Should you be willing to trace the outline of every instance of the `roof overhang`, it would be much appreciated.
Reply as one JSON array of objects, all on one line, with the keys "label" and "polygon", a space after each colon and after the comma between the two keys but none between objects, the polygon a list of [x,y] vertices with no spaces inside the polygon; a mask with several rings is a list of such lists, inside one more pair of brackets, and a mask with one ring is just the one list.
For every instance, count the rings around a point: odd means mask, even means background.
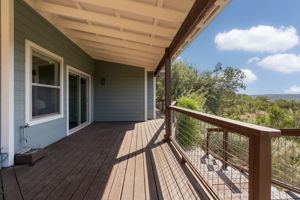
[{"label": "roof overhang", "polygon": [[170,56],[175,57],[181,53],[188,45],[231,0],[67,0],[25,0],[28,4],[36,10],[88,54],[95,59],[124,64],[146,68],[149,71],[158,71],[164,60],[166,48],[170,49]]}]

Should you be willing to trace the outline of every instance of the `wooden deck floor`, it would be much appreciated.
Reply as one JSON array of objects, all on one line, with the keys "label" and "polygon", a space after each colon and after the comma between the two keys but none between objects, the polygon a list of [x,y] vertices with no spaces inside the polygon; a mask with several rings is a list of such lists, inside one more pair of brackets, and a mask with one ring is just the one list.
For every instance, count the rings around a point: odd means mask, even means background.
[{"label": "wooden deck floor", "polygon": [[172,147],[162,141],[164,133],[163,119],[161,119],[137,123],[95,123],[84,129],[51,145],[46,148],[46,157],[41,160],[32,166],[16,166],[8,169],[2,170],[2,179],[4,198],[8,200],[27,199],[99,199],[135,199],[139,200],[148,199],[206,199],[200,187],[184,165],[180,164],[180,159],[176,154]]}]

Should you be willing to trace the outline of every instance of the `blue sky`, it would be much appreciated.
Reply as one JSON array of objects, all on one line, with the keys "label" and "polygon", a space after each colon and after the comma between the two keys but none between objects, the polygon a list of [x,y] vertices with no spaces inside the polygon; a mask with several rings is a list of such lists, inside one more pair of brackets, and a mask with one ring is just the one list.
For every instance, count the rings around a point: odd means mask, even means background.
[{"label": "blue sky", "polygon": [[[224,67],[229,66],[236,67],[244,70],[248,77],[246,81],[247,89],[240,93],[253,94],[271,94],[294,93],[300,93],[300,11],[300,0],[233,0],[231,4],[227,7],[221,13],[193,42],[177,59],[181,59],[193,65],[200,70],[211,70],[218,62],[222,63]],[[252,57],[252,62],[249,61]]]}]

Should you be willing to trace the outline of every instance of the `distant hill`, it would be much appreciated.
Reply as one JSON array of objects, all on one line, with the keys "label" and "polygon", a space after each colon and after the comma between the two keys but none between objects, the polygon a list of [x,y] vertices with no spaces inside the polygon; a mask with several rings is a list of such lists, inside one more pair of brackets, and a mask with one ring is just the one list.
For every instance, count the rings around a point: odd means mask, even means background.
[{"label": "distant hill", "polygon": [[272,101],[280,99],[291,100],[300,101],[300,94],[263,94],[259,95],[249,95],[252,97],[256,98],[258,96],[268,96],[268,98]]}]

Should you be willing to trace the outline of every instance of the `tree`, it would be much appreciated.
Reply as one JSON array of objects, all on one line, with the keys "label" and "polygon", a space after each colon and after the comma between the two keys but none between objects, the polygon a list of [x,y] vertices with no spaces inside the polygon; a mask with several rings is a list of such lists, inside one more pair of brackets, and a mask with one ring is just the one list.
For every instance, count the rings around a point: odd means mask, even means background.
[{"label": "tree", "polygon": [[270,126],[271,126],[275,128],[282,128],[281,126],[285,118],[285,115],[284,110],[281,109],[277,106],[271,106],[269,109],[269,113],[268,118],[269,116]]},{"label": "tree", "polygon": [[163,73],[159,73],[161,74],[158,74],[156,84],[156,94],[157,100],[164,100],[165,98],[165,88],[164,84],[165,82],[165,78]]},{"label": "tree", "polygon": [[223,68],[221,63],[218,63],[215,67],[213,71],[202,72],[199,76],[197,86],[197,90],[201,93],[203,93],[206,99],[205,106],[207,111],[216,114],[221,114],[224,108],[232,106],[236,96],[236,92],[240,89],[245,89],[245,85],[243,84],[243,80],[245,77],[244,73],[239,69],[231,67]]},{"label": "tree", "polygon": [[[177,101],[182,97],[186,97],[195,100],[199,109],[202,111],[237,120],[241,120],[249,123],[253,123],[265,126],[270,126],[274,128],[300,128],[300,101],[288,100],[277,100],[273,101],[268,98],[268,96],[258,96],[254,98],[250,96],[242,94],[237,94],[237,92],[245,88],[243,81],[245,74],[239,69],[231,67],[223,68],[222,64],[218,63],[212,71],[200,71],[194,68],[193,66],[183,62],[175,62],[172,66],[172,99]],[[164,91],[164,76],[162,73],[157,80],[157,100],[164,100],[165,96]]]},{"label": "tree", "polygon": [[189,96],[189,94],[196,92],[195,89],[198,77],[198,71],[193,67],[188,65],[188,64],[181,62],[175,62],[172,66],[172,95],[173,99],[178,99],[181,97],[185,96]]},{"label": "tree", "polygon": [[[198,75],[198,71],[193,67],[188,65],[188,64],[181,62],[176,62],[172,64],[172,86],[171,90],[172,98],[173,100],[177,100],[181,97],[185,96],[189,96],[189,94],[193,94],[195,91],[195,86],[197,81]],[[161,73],[158,78],[157,81],[157,98],[160,99],[164,99],[164,84],[165,78],[163,73]]]},{"label": "tree", "polygon": [[[223,112],[223,108],[229,107],[233,105],[236,93],[239,89],[245,89],[245,85],[243,84],[243,80],[245,77],[244,73],[239,69],[231,67],[223,68],[221,63],[218,63],[215,67],[213,71],[205,71],[201,72],[201,73],[192,66],[186,63],[182,62],[175,62],[172,66],[172,90],[171,92],[173,100],[177,100],[181,97],[185,96],[190,98],[197,99],[200,108],[204,109],[206,111],[215,114],[219,114]],[[163,99],[164,99],[164,77],[161,75],[157,82],[157,97]]]},{"label": "tree", "polygon": [[255,99],[255,106],[258,110],[262,110],[267,111],[270,105],[270,102],[267,96],[257,96]]}]

